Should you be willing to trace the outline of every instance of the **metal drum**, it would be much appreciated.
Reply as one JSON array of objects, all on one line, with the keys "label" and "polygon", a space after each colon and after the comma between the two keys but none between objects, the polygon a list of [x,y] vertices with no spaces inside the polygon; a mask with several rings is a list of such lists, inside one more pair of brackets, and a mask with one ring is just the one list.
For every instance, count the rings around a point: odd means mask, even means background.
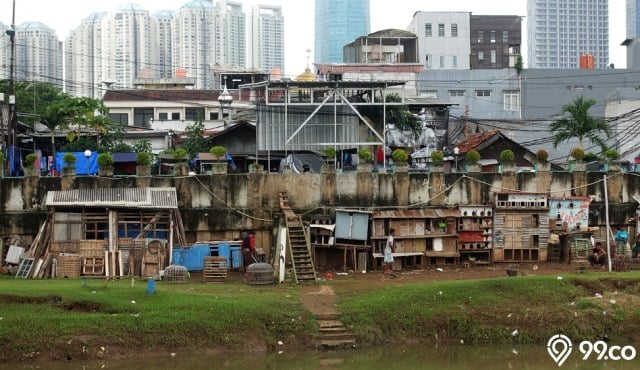
[{"label": "metal drum", "polygon": [[261,262],[257,262],[250,265],[246,268],[246,280],[249,285],[265,285],[274,283],[274,270],[270,264]]}]

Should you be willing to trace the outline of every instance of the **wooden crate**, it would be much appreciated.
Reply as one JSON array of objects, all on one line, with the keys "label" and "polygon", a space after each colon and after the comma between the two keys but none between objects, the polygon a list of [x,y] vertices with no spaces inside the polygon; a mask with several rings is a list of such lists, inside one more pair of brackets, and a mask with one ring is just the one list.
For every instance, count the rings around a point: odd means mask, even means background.
[{"label": "wooden crate", "polygon": [[81,268],[81,256],[76,255],[63,254],[58,257],[57,262],[56,276],[63,278],[76,278],[80,276]]},{"label": "wooden crate", "polygon": [[225,257],[213,256],[204,256],[203,282],[225,282],[227,275],[227,261]]},{"label": "wooden crate", "polygon": [[78,253],[79,249],[79,241],[50,241],[50,252],[67,253],[74,254]]},{"label": "wooden crate", "polygon": [[78,253],[83,257],[99,257],[104,256],[105,246],[105,240],[80,240],[78,243]]},{"label": "wooden crate", "polygon": [[84,275],[99,276],[104,274],[104,257],[83,257],[82,268],[82,274]]}]

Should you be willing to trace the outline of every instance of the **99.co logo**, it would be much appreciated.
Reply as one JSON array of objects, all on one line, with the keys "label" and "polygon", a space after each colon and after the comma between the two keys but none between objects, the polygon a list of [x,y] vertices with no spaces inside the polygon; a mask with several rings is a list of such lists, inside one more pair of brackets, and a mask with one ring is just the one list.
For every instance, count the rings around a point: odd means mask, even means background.
[{"label": "99.co logo", "polygon": [[[579,351],[583,354],[582,360],[586,361],[590,359],[619,361],[620,360],[630,361],[636,358],[637,353],[635,348],[630,345],[623,346],[615,345],[609,346],[606,342],[602,341],[590,342],[592,341],[581,341],[578,346]],[[558,334],[551,337],[547,343],[547,350],[550,356],[560,368],[569,357],[573,349],[573,345],[571,339],[562,334]]]}]

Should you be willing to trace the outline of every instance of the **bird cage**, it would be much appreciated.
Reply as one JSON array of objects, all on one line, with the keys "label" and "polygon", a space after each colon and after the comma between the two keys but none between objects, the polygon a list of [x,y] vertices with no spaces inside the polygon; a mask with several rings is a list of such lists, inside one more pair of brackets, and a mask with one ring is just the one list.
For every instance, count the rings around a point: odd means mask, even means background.
[{"label": "bird cage", "polygon": [[252,285],[259,285],[274,284],[274,271],[271,265],[266,263],[258,262],[252,264],[247,267],[246,272],[246,278],[247,284]]},{"label": "bird cage", "polygon": [[163,280],[167,282],[174,283],[186,283],[190,278],[189,272],[185,266],[177,265],[170,265],[165,268]]}]

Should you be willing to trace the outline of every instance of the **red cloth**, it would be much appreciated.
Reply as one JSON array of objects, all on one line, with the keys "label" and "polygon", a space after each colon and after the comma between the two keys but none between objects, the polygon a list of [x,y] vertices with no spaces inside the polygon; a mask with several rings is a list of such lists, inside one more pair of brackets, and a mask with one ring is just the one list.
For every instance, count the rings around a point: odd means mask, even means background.
[{"label": "red cloth", "polygon": [[254,251],[255,249],[255,236],[252,234],[250,234],[249,238],[249,246],[251,251]]},{"label": "red cloth", "polygon": [[376,154],[376,161],[379,162],[384,162],[384,156],[385,158],[384,150],[382,147],[378,147]]}]

